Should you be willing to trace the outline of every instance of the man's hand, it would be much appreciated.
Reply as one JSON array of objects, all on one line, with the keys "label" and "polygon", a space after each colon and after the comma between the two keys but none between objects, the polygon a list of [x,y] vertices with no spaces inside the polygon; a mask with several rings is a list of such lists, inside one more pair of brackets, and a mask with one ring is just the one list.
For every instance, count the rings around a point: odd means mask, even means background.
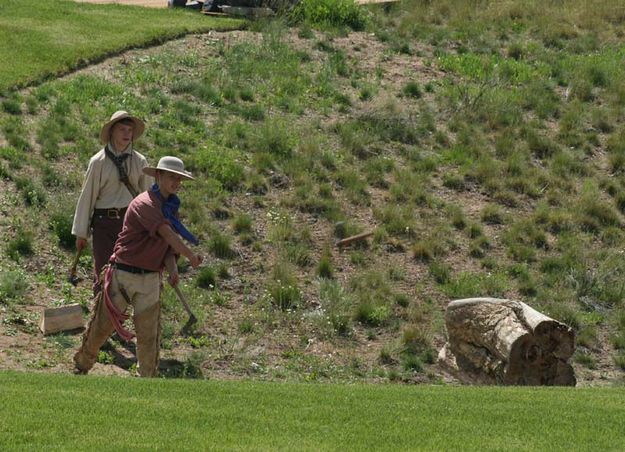
[{"label": "man's hand", "polygon": [[169,272],[168,279],[168,283],[173,287],[175,287],[179,282],[179,275],[177,270],[170,273]]},{"label": "man's hand", "polygon": [[85,238],[77,237],[76,240],[75,245],[77,250],[79,251],[86,247],[87,245],[87,239]]},{"label": "man's hand", "polygon": [[201,255],[197,254],[193,254],[189,259],[190,263],[193,268],[197,268],[202,262],[203,261],[203,257]]}]

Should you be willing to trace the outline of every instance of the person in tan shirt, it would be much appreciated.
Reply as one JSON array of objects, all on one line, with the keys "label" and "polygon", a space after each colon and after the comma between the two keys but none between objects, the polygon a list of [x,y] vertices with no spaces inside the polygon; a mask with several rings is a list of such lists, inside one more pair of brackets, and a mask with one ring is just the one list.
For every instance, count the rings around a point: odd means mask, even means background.
[{"label": "person in tan shirt", "polygon": [[71,233],[76,236],[76,247],[79,253],[86,245],[89,236],[93,235],[92,239],[94,262],[94,294],[98,293],[100,285],[100,272],[111,256],[116,239],[122,227],[124,214],[131,200],[140,193],[149,189],[154,179],[142,172],[143,168],[149,166],[145,157],[133,149],[134,142],[143,134],[145,127],[144,122],[124,111],[116,111],[103,126],[100,133],[100,140],[104,147],[90,159],[81,192],[77,202]]}]

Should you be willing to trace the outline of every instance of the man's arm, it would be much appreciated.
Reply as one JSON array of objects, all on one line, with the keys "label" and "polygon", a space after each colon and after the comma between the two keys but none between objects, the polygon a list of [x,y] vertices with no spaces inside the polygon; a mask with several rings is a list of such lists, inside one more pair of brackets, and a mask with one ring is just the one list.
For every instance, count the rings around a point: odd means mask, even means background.
[{"label": "man's arm", "polygon": [[91,160],[85,174],[85,178],[77,204],[74,216],[72,228],[72,234],[77,237],[76,244],[76,248],[83,248],[86,244],[89,233],[89,228],[94,205],[98,195],[99,190],[97,186],[96,167],[95,160]]},{"label": "man's arm", "polygon": [[158,229],[158,233],[173,249],[176,254],[183,255],[189,260],[192,267],[196,268],[202,263],[202,256],[193,252],[172,229],[169,224],[163,223]]}]

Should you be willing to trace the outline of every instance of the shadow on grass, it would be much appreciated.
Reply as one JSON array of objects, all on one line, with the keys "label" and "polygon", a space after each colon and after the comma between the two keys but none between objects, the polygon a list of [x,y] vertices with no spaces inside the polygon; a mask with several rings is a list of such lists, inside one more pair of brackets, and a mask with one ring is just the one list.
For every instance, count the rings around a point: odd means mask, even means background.
[{"label": "shadow on grass", "polygon": [[[159,376],[162,378],[188,378],[192,379],[203,378],[201,367],[201,362],[196,359],[192,355],[188,360],[182,361],[175,359],[161,359],[159,362]],[[125,350],[121,350],[117,344],[109,340],[103,345],[102,350],[108,352],[112,355],[113,359],[112,365],[116,366],[128,372],[133,372],[138,363],[136,356],[136,345],[131,342],[127,343],[123,341],[118,341]]]}]

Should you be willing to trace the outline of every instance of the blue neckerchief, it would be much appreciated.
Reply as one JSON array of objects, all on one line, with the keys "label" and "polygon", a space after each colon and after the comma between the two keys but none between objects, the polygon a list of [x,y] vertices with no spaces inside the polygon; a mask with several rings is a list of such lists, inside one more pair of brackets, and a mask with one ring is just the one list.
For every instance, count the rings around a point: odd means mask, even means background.
[{"label": "blue neckerchief", "polygon": [[176,215],[180,206],[180,199],[174,194],[170,194],[167,200],[163,200],[159,186],[155,183],[150,190],[162,201],[162,212],[165,218],[170,221],[175,231],[186,240],[195,245],[199,245],[199,240],[190,232],[185,227],[178,219]]}]

